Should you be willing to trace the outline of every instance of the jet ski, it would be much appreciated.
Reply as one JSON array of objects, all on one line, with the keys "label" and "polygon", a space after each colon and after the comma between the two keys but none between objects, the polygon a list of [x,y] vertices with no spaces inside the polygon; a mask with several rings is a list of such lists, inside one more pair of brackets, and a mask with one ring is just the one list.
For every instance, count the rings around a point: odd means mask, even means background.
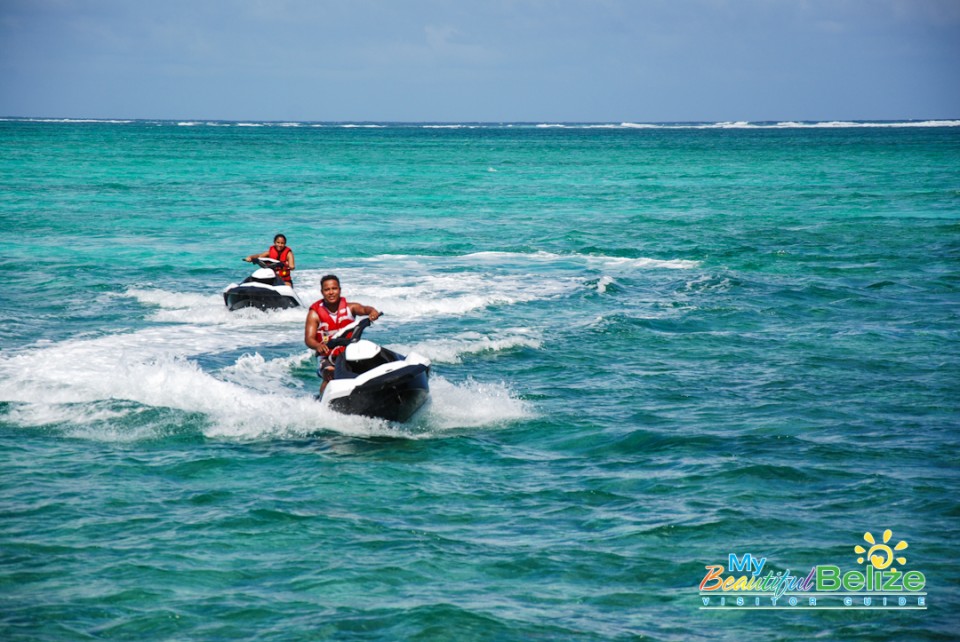
[{"label": "jet ski", "polygon": [[368,317],[358,317],[354,322],[338,331],[327,343],[330,348],[345,347],[344,352],[335,359],[333,378],[323,390],[320,400],[341,413],[362,415],[400,422],[406,421],[422,406],[429,396],[428,380],[431,364],[430,360],[413,352],[405,356],[361,338],[363,332],[371,323]]},{"label": "jet ski", "polygon": [[304,306],[291,286],[286,284],[277,274],[276,269],[282,265],[280,261],[268,258],[258,258],[253,261],[260,267],[239,284],[234,283],[230,285],[222,292],[226,306],[232,311],[248,307],[253,307],[261,310],[282,309]]}]

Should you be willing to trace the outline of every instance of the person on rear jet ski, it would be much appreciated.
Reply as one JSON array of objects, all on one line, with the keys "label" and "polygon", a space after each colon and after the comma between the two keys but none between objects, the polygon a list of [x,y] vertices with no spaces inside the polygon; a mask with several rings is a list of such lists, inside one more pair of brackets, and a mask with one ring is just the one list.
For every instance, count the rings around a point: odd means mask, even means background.
[{"label": "person on rear jet ski", "polygon": [[281,234],[277,234],[274,238],[274,244],[264,252],[245,257],[243,261],[250,262],[257,258],[270,258],[281,262],[282,266],[275,270],[278,276],[288,285],[292,287],[292,282],[291,271],[295,269],[295,264],[293,252],[290,248],[286,246],[287,241],[285,235]]},{"label": "person on rear jet ski", "polygon": [[330,350],[326,343],[330,335],[353,322],[356,315],[367,315],[373,322],[381,315],[375,308],[358,303],[351,303],[341,297],[341,288],[339,278],[333,274],[322,277],[321,284],[322,298],[311,305],[305,322],[305,344],[316,352],[319,358],[318,373],[323,379],[320,390],[321,394],[333,375],[334,367],[333,362],[345,349],[341,347]]}]

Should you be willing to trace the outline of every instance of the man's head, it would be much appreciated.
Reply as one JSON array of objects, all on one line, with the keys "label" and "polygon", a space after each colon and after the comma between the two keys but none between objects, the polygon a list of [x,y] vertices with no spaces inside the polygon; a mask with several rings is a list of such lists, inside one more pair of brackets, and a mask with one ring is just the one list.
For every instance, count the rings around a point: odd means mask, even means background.
[{"label": "man's head", "polygon": [[321,291],[325,302],[332,304],[338,303],[340,298],[341,289],[339,280],[337,276],[330,274],[322,277],[321,282]]}]

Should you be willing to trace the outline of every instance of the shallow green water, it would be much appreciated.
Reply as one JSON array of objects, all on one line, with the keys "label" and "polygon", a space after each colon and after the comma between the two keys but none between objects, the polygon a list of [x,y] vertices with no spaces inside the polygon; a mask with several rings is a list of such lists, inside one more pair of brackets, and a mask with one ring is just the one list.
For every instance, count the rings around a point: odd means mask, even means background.
[{"label": "shallow green water", "polygon": [[[950,639],[955,631],[957,560],[960,236],[960,126],[534,127],[362,127],[176,122],[37,122],[0,120],[0,213],[5,281],[0,326],[0,633],[4,639],[557,640],[767,638]],[[227,313],[219,291],[248,273],[240,258],[265,248],[282,231],[296,254],[295,284],[303,300],[317,299],[321,274],[338,273],[346,296],[387,312],[369,337],[433,359],[432,402],[406,426],[335,414],[314,401],[315,369],[303,342],[303,311]],[[768,558],[763,574],[828,565],[864,571],[854,547],[885,532],[910,544],[899,567],[924,573],[926,609],[704,610],[700,587],[709,565],[729,565],[729,554]]]}]

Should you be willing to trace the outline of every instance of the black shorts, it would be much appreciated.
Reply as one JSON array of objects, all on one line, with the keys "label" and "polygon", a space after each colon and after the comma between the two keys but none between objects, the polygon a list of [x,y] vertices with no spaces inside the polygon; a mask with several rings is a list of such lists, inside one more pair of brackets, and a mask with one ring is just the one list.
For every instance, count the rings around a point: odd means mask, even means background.
[{"label": "black shorts", "polygon": [[328,356],[319,357],[318,362],[318,367],[317,372],[319,376],[328,381],[333,378],[334,368],[334,361],[329,354]]}]

